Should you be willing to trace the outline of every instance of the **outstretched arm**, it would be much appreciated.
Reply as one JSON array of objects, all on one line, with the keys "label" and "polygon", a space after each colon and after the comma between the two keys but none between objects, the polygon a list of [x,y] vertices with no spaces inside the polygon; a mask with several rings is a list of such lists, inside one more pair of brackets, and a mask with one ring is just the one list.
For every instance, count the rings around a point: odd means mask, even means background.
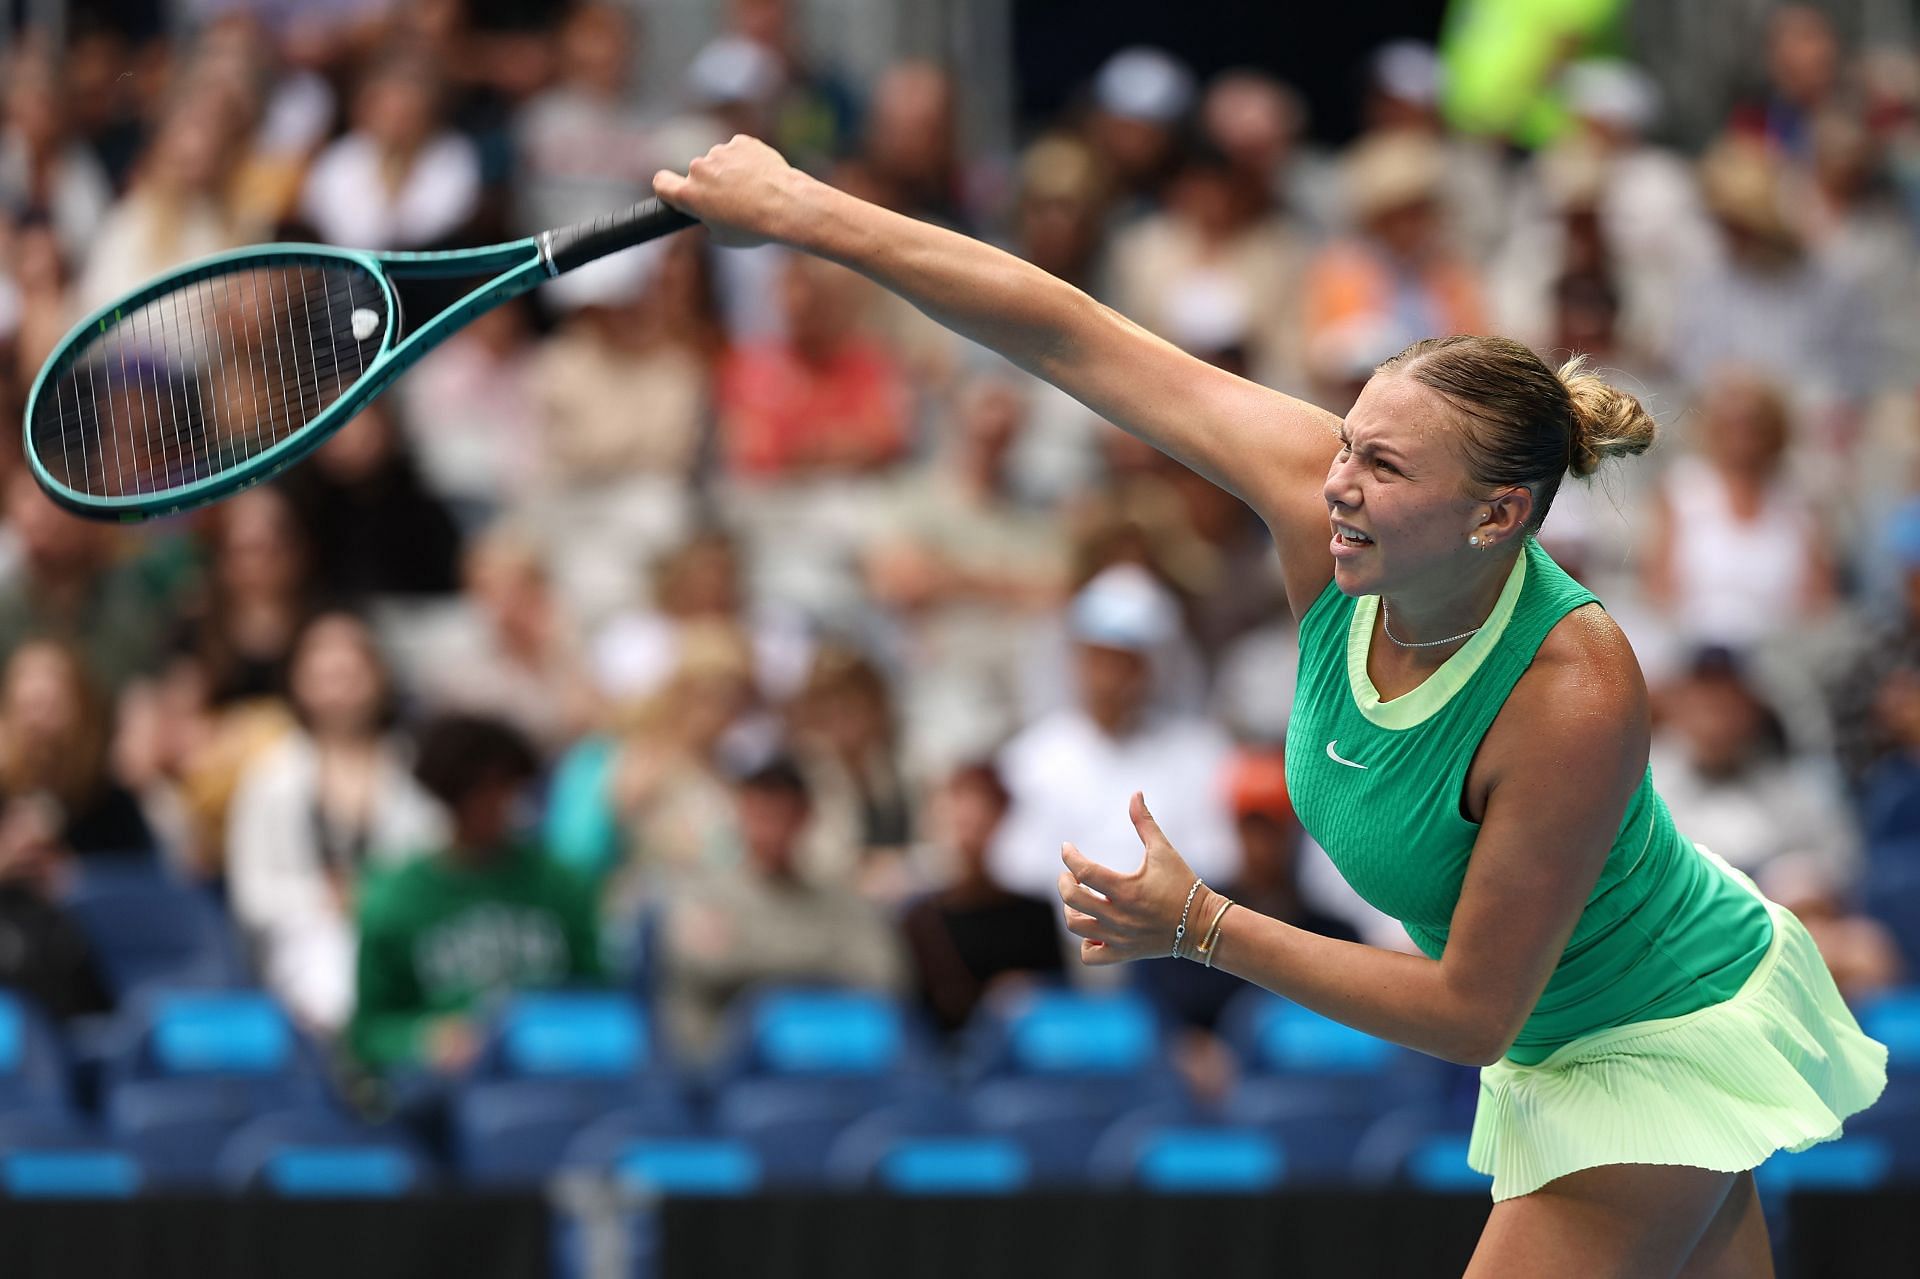
[{"label": "outstretched arm", "polygon": [[1267,522],[1279,544],[1290,600],[1301,613],[1331,578],[1330,531],[1320,489],[1338,444],[1336,416],[1203,362],[1156,337],[1073,286],[1022,260],[981,242],[889,211],[827,186],[788,166],[769,146],[742,135],[696,159],[685,176],[663,171],[653,181],[659,196],[706,221],[722,245],[775,241],[841,263],[895,292],[947,327],[1066,391],[1099,415],[1159,448],[1240,497]]}]

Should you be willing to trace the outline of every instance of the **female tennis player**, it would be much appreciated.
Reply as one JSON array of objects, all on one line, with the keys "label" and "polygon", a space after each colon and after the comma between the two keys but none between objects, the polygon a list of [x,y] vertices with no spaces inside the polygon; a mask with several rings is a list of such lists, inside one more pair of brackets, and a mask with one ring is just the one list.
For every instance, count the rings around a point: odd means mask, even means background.
[{"label": "female tennis player", "polygon": [[1287,740],[1287,778],[1301,820],[1363,896],[1404,923],[1422,956],[1323,938],[1231,904],[1196,879],[1136,794],[1131,815],[1146,852],[1139,869],[1122,874],[1066,846],[1059,893],[1087,964],[1178,954],[1216,965],[1343,1023],[1442,1058],[1483,1068],[1469,1163],[1492,1176],[1495,1203],[1468,1276],[1754,1276],[1772,1273],[1768,1241],[1750,1170],[1773,1154],[1830,1139],[1884,1088],[1886,1049],[1860,1032],[1803,926],[1714,854],[1681,838],[1649,780],[1649,697],[1621,630],[1533,538],[1566,472],[1585,477],[1606,457],[1644,451],[1655,428],[1638,403],[1573,364],[1555,372],[1519,343],[1484,336],[1421,341],[1379,367],[1345,420],[1190,358],[1064,282],[989,246],[870,205],[800,174],[759,141],[739,136],[653,184],[660,197],[705,221],[722,244],[784,243],[862,272],[954,330],[997,351],[1242,497],[1272,529],[1301,633],[1299,685]]}]

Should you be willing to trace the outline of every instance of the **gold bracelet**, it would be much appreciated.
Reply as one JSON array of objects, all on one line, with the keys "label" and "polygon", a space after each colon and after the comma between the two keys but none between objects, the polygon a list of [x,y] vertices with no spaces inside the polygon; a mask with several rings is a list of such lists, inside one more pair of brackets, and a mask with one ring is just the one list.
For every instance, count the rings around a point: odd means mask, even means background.
[{"label": "gold bracelet", "polygon": [[1208,968],[1214,967],[1214,961],[1223,920],[1228,910],[1237,903],[1227,899],[1216,914],[1200,946],[1196,952],[1196,958],[1204,957],[1204,966]]}]

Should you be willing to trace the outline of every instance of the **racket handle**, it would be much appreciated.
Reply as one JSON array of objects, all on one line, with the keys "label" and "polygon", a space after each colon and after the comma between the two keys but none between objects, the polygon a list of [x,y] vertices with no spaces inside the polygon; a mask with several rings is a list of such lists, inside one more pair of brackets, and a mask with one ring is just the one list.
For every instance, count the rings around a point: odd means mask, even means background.
[{"label": "racket handle", "polygon": [[550,273],[556,275],[620,250],[696,224],[697,219],[665,204],[657,198],[650,198],[622,211],[605,214],[591,220],[552,230],[540,237]]}]

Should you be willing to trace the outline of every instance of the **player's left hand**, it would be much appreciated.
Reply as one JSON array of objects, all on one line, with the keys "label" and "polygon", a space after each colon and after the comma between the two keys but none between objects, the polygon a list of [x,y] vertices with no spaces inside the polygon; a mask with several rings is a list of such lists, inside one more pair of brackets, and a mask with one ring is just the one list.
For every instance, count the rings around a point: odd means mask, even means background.
[{"label": "player's left hand", "polygon": [[[1067,868],[1057,881],[1068,930],[1081,937],[1081,960],[1089,965],[1101,965],[1169,955],[1195,875],[1149,814],[1142,793],[1133,794],[1129,813],[1146,852],[1141,866],[1133,872],[1120,872],[1089,859],[1070,843],[1063,845],[1062,858]],[[1181,949],[1188,953],[1198,942],[1198,923],[1208,891],[1203,885],[1187,913],[1188,932]]]}]

